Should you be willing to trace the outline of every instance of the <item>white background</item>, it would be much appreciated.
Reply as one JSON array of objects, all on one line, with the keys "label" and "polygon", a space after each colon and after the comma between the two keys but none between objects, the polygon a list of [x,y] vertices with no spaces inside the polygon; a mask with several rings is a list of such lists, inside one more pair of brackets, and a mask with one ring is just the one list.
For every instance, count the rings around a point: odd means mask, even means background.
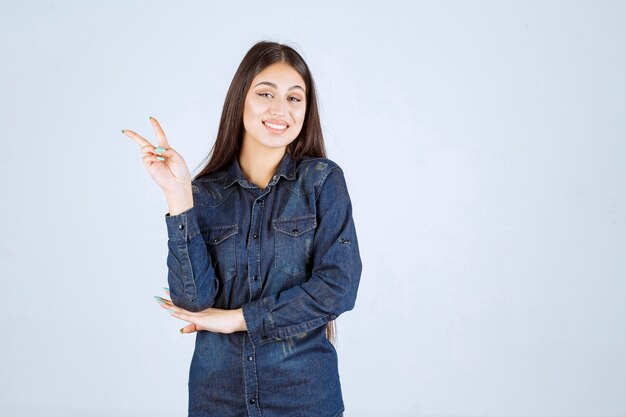
[{"label": "white background", "polygon": [[391,416],[486,417],[626,416],[626,12],[626,2],[409,2],[317,1],[313,2],[17,1],[0,2],[0,174],[2,178],[0,265],[2,304],[0,311],[0,416],[186,416],[188,371],[195,337],[177,332],[186,323],[171,317],[153,299],[167,283],[166,199],[142,166],[138,145],[119,131],[128,128],[155,140],[148,116],[155,116],[195,174],[214,141],[226,90],[245,52],[259,39],[285,42],[296,48],[309,64],[317,84],[328,156],[344,168],[352,200],[364,267],[356,307],[337,318],[339,366],[347,417]]}]

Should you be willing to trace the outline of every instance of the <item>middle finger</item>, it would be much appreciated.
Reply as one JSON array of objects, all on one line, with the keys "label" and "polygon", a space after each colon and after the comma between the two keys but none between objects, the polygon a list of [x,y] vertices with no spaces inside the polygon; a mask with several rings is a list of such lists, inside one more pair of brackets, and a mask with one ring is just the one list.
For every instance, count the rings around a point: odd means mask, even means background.
[{"label": "middle finger", "polygon": [[160,124],[155,118],[151,117],[150,116],[150,120],[156,135],[160,147],[166,148],[170,147],[168,142],[165,134]]}]

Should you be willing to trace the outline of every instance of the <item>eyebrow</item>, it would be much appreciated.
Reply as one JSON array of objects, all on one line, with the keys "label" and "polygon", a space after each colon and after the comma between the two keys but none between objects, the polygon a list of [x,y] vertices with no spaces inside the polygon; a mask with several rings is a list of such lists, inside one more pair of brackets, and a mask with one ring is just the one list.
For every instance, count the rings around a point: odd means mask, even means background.
[{"label": "eyebrow", "polygon": [[[263,81],[254,86],[257,87],[258,85],[262,85],[262,84],[270,86],[276,89],[277,87],[278,86],[274,83],[267,81]],[[289,87],[287,91],[289,91],[293,89],[298,88],[305,92],[305,91],[302,87],[298,85],[294,85],[294,86]]]}]

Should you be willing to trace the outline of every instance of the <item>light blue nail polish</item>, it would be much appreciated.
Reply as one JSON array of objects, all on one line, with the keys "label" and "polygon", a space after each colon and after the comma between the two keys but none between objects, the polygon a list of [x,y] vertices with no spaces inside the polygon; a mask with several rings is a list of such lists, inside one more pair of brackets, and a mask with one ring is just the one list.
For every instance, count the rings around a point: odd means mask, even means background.
[{"label": "light blue nail polish", "polygon": [[160,147],[156,147],[155,150],[155,152],[159,154],[159,155],[167,149]]},{"label": "light blue nail polish", "polygon": [[163,287],[164,290],[168,292],[169,292],[169,288],[167,287]]},{"label": "light blue nail polish", "polygon": [[155,300],[161,304],[164,304],[164,302],[162,298],[158,296],[154,296]]},{"label": "light blue nail polish", "polygon": [[155,158],[159,159],[157,160],[164,161],[165,159],[166,158],[159,156]]}]

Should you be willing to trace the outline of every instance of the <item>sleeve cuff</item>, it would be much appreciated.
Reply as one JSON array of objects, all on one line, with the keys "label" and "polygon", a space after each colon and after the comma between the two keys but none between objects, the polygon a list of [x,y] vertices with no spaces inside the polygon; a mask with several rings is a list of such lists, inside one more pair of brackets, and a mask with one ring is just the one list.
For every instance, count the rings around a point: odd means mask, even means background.
[{"label": "sleeve cuff", "polygon": [[248,333],[253,345],[258,346],[280,339],[275,336],[276,332],[269,312],[263,304],[263,299],[259,299],[242,305],[242,310]]},{"label": "sleeve cuff", "polygon": [[185,211],[173,216],[170,215],[169,212],[165,214],[165,219],[167,227],[168,237],[171,240],[178,243],[188,242],[201,233],[200,231],[197,219],[195,206],[193,206]]}]

